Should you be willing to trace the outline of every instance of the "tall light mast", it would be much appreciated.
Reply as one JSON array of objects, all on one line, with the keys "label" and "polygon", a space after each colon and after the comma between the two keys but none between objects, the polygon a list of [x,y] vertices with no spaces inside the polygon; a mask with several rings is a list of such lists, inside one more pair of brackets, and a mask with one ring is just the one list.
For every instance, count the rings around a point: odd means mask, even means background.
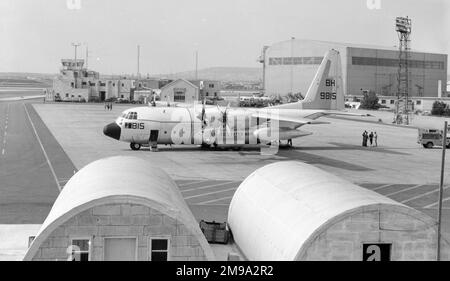
[{"label": "tall light mast", "polygon": [[[410,120],[409,107],[409,89],[410,85],[409,80],[409,75],[408,64],[410,47],[411,21],[408,17],[396,17],[396,30],[398,34],[399,40],[399,64],[397,78],[397,101],[394,119],[394,122],[398,124],[403,123],[408,125]],[[402,118],[402,113],[405,118]]]}]

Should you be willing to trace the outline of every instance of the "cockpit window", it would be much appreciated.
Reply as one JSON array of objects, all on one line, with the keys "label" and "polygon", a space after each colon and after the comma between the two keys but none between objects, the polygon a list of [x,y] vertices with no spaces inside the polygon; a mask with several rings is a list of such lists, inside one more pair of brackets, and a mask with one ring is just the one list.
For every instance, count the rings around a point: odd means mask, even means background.
[{"label": "cockpit window", "polygon": [[137,120],[137,113],[135,112],[128,112],[125,116],[125,113],[123,117],[127,119],[133,120]]}]

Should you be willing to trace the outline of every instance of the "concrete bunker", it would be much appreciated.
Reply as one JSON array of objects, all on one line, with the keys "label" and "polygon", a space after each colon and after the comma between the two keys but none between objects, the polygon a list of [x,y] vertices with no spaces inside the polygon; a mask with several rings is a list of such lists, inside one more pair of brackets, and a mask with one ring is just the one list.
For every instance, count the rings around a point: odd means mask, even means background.
[{"label": "concrete bunker", "polygon": [[[232,199],[229,209],[228,222],[234,240],[246,260],[328,260],[435,260],[437,244],[437,225],[434,219],[414,209],[372,191],[360,187],[308,164],[297,162],[288,161],[270,164],[255,171],[240,185]],[[449,260],[449,243],[442,237],[441,248],[441,260]]]},{"label": "concrete bunker", "polygon": [[47,217],[25,255],[24,260],[90,260],[94,261],[113,260],[214,260],[214,255],[191,212],[182,197],[175,183],[164,171],[139,158],[118,156],[104,159],[93,162],[83,168],[72,177],[59,195]]}]

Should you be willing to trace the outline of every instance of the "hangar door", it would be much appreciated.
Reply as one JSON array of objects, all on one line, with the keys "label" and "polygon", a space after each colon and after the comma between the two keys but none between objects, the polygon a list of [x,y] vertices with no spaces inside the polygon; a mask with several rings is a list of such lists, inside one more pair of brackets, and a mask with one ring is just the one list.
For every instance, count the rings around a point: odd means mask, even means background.
[{"label": "hangar door", "polygon": [[136,260],[136,238],[104,238],[104,261],[132,261]]}]

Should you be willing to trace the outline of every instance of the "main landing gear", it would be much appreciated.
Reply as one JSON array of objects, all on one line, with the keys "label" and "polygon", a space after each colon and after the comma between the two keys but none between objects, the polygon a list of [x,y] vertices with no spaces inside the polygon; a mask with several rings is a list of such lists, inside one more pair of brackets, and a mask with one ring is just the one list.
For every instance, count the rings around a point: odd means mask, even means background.
[{"label": "main landing gear", "polygon": [[134,143],[130,143],[130,148],[133,150],[139,150],[141,148],[141,144]]}]

